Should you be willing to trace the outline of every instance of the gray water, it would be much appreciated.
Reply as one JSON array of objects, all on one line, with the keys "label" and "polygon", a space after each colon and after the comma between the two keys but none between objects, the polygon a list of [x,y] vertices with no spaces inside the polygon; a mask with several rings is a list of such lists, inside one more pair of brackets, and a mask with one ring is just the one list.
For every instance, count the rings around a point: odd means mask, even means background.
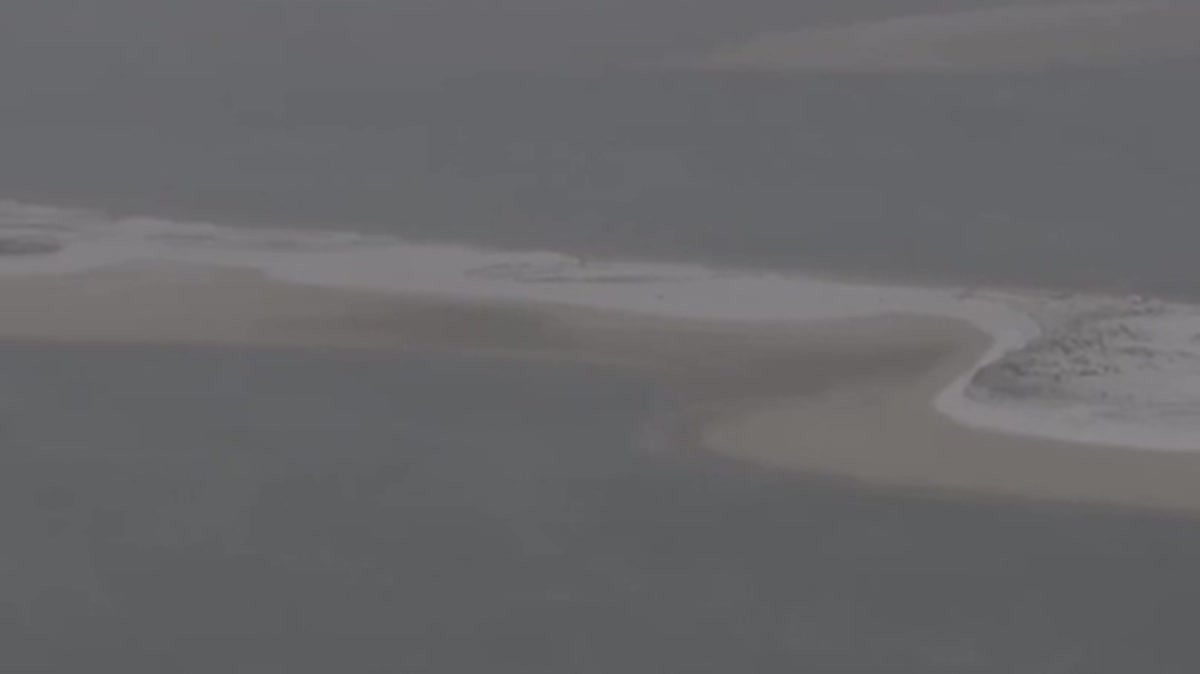
[{"label": "gray water", "polygon": [[1127,512],[973,502],[786,477],[678,448],[648,455],[637,438],[671,398],[640,378],[591,368],[436,355],[5,344],[0,353],[0,671],[29,673],[390,672],[630,672],[837,672],[841,673],[1194,672],[1200,665],[1194,627],[1200,619],[1200,524]]},{"label": "gray water", "polygon": [[299,85],[194,81],[125,84],[6,99],[0,107],[0,195],[34,202],[105,207],[115,212],[199,218],[232,224],[343,228],[390,233],[414,239],[573,250],[623,257],[680,259],[773,268],[808,268],[935,280],[1070,287],[1200,296],[1194,253],[1200,245],[1199,93],[1194,85],[1195,63],[1114,70],[1016,74],[770,77],[597,70],[568,75],[525,72],[399,78],[389,82]]}]

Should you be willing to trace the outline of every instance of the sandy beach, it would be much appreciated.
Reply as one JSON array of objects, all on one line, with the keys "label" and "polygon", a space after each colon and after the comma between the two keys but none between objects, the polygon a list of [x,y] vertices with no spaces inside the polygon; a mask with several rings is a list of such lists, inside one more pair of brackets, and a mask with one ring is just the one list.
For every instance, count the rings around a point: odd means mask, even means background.
[{"label": "sandy beach", "polygon": [[977,362],[991,340],[970,325],[951,319],[897,315],[758,326],[642,316],[602,310],[506,302],[483,302],[313,287],[272,281],[255,272],[200,266],[140,266],[68,275],[16,277],[0,279],[0,339],[30,341],[124,342],[335,348],[430,348],[486,352],[533,358],[564,358],[652,370],[663,378],[688,412],[670,425],[674,434],[704,449],[791,471],[980,495],[1110,504],[1200,512],[1200,454],[1099,447],[969,429],[935,412],[932,402],[939,392]]}]

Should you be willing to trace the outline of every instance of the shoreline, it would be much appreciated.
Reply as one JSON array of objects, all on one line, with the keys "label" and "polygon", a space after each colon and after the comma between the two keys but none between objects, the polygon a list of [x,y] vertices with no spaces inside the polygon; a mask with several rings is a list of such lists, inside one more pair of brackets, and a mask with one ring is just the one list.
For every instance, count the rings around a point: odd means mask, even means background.
[{"label": "shoreline", "polygon": [[7,278],[0,280],[0,313],[21,318],[0,323],[0,340],[365,349],[433,349],[481,355],[559,360],[636,369],[657,378],[680,403],[680,416],[667,421],[674,435],[687,440],[685,449],[706,451],[798,473],[977,496],[1125,506],[1200,514],[1200,453],[1136,451],[973,430],[939,414],[931,401],[990,347],[990,336],[964,320],[899,314],[764,325],[666,318],[584,308],[465,300],[319,288],[281,283],[254,272],[206,267],[174,267],[174,271],[110,270],[80,275]]},{"label": "shoreline", "polygon": [[[786,274],[710,268],[701,265],[590,260],[548,251],[506,251],[445,244],[414,244],[391,238],[336,231],[239,230],[208,224],[141,219],[105,220],[95,213],[0,203],[0,227],[10,248],[33,242],[52,252],[0,257],[0,277],[62,276],[118,269],[177,274],[179,269],[221,268],[259,274],[280,284],[308,287],[316,293],[347,292],[614,313],[646,319],[748,326],[752,329],[898,314],[965,320],[996,342],[981,361],[937,397],[936,409],[970,427],[1094,444],[1158,450],[1200,451],[1200,306],[1152,302],[1133,297],[919,285],[890,285],[829,275]],[[1186,367],[1179,367],[1178,354],[1187,356]]]},{"label": "shoreline", "polygon": [[705,450],[763,465],[813,475],[955,495],[1084,505],[1128,507],[1196,516],[1200,511],[1200,453],[1171,451],[1150,451],[1062,441],[969,428],[933,411],[928,401],[986,343],[967,326],[958,326],[959,342],[941,353],[929,369],[913,378],[881,376],[865,381],[844,380],[814,396],[783,397],[706,418],[700,436]]},{"label": "shoreline", "polygon": [[[699,402],[732,414],[730,398],[768,410],[758,415],[739,410],[742,425],[760,429],[732,445],[783,444],[781,437],[767,442],[781,415],[801,418],[812,400],[789,400],[843,387],[847,377],[876,386],[900,364],[908,388],[920,385],[920,397],[902,400],[885,385],[883,407],[857,409],[851,427],[902,410],[907,422],[887,417],[891,430],[855,442],[872,445],[913,434],[904,424],[926,423],[925,442],[1117,451],[1125,455],[1200,454],[1200,307],[1131,297],[882,284],[819,276],[760,273],[683,264],[587,260],[549,251],[512,252],[453,245],[412,244],[392,238],[333,231],[237,230],[214,225],[145,219],[107,220],[95,213],[0,203],[0,233],[14,253],[0,259],[0,338],[364,348],[426,348],[637,367],[667,374]],[[933,384],[913,363],[940,367],[946,357],[954,368]],[[828,465],[825,469],[880,478],[864,466]],[[937,479],[981,490],[989,485],[964,482],[960,474]],[[759,449],[748,454],[789,464],[795,451],[781,458]],[[831,419],[851,408],[844,404],[824,410]],[[846,441],[844,434],[827,436],[830,447]],[[1068,497],[1094,498],[1072,486]],[[947,466],[963,460],[956,454],[942,457]]]}]

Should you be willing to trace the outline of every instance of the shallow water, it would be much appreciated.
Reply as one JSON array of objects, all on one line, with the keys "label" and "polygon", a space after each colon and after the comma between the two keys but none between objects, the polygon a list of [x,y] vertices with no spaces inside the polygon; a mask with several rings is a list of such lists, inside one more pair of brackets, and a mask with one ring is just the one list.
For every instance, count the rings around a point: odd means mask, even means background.
[{"label": "shallow water", "polygon": [[28,672],[464,672],[1011,672],[1015,671],[1190,672],[1200,666],[1191,627],[1200,617],[1200,523],[1112,511],[974,503],[790,478],[677,449],[645,454],[646,432],[672,399],[646,381],[592,368],[433,355],[8,344],[0,348],[0,533],[0,670]]}]

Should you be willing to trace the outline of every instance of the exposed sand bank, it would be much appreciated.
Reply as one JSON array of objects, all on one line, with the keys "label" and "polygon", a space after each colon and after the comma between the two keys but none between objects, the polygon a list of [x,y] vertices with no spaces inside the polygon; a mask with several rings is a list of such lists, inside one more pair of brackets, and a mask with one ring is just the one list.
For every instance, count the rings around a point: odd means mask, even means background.
[{"label": "exposed sand bank", "polygon": [[[893,354],[892,366],[869,373],[834,378],[817,394],[777,398],[710,417],[701,440],[708,449],[769,465],[869,481],[990,495],[1090,503],[1101,503],[1200,512],[1200,453],[1140,451],[969,429],[931,411],[930,401],[981,354],[988,341],[968,326],[942,322],[931,345],[938,348],[934,357],[915,361],[913,355],[893,350],[881,339],[880,358]],[[822,356],[819,348],[808,355],[818,363]]]},{"label": "exposed sand bank", "polygon": [[[658,320],[714,324],[743,334],[786,326],[896,314],[962,320],[991,337],[991,347],[935,398],[934,408],[964,426],[1091,445],[1200,452],[1200,306],[1128,296],[1030,291],[973,291],[958,287],[927,287],[671,263],[589,260],[553,252],[489,250],[460,245],[421,244],[330,229],[315,231],[247,229],[140,218],[113,218],[99,213],[0,202],[0,235],[10,252],[0,258],[0,276],[15,278],[113,272],[168,273],[175,279],[217,268],[236,269],[282,285],[313,287],[312,296],[254,300],[266,285],[221,306],[241,319],[226,327],[202,326],[170,297],[145,302],[167,306],[128,318],[190,328],[143,326],[148,336],[175,329],[177,338],[195,340],[210,330],[237,338],[289,343],[304,339],[252,320],[264,311],[301,332],[356,343],[367,340],[422,342],[476,344],[482,336],[463,329],[464,317],[425,305],[385,316],[312,322],[314,298],[442,298],[477,306],[556,307],[556,314],[597,312],[636,317],[639,325]],[[546,323],[535,327],[493,314],[487,341],[510,345],[551,339],[560,350],[563,335]],[[93,315],[84,331],[122,330],[120,320]],[[91,301],[66,313],[98,313]],[[456,326],[452,338],[441,329]]]},{"label": "exposed sand bank", "polygon": [[974,365],[991,341],[963,321],[898,315],[759,326],[648,317],[600,310],[424,298],[283,284],[249,271],[177,266],[166,268],[113,269],[77,275],[5,278],[0,283],[0,339],[150,342],[358,348],[437,348],[495,352],[525,357],[581,359],[652,370],[676,392],[695,438],[706,448],[740,458],[804,472],[984,494],[1200,511],[1200,454],[1110,449],[967,429],[936,413],[930,402],[952,380]]},{"label": "exposed sand bank", "polygon": [[360,346],[382,345],[383,339],[367,330],[352,329],[334,319],[370,303],[370,296],[334,290],[292,287],[267,282],[257,273],[201,267],[167,269],[116,269],[60,276],[23,276],[0,279],[0,338],[21,340],[88,341],[285,346],[313,345]]}]

